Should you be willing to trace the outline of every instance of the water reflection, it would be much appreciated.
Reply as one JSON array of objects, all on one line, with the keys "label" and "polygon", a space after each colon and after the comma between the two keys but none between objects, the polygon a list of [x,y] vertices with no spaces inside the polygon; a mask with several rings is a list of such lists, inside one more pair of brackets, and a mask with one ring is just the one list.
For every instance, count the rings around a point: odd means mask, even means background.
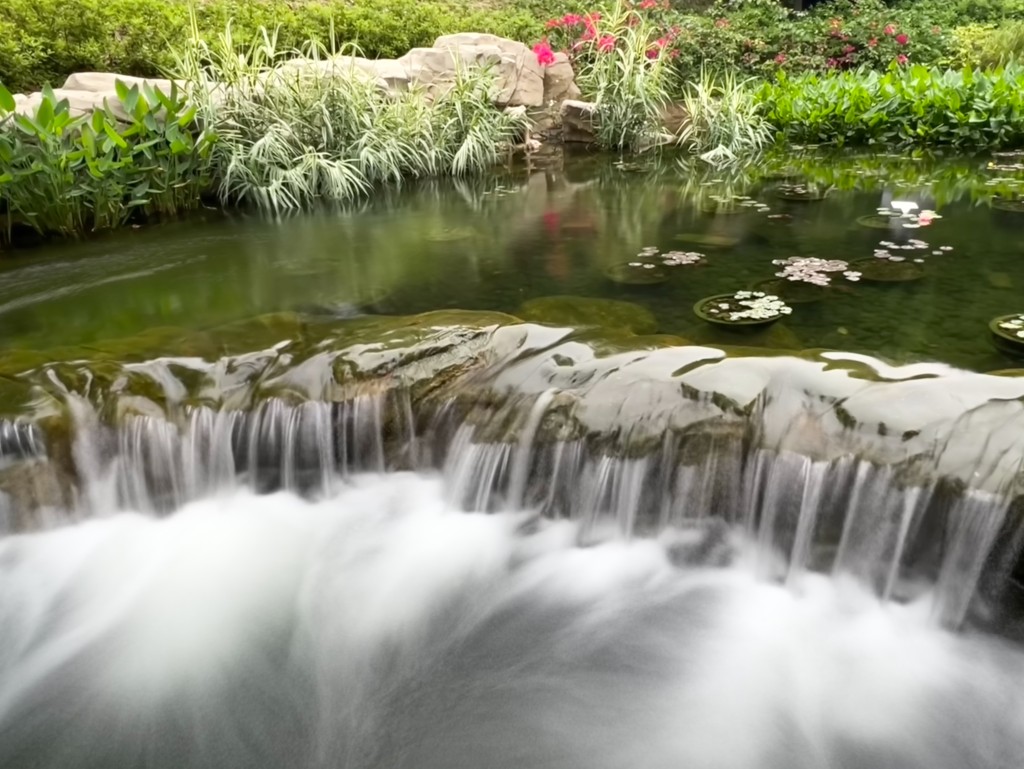
[{"label": "water reflection", "polygon": [[[658,331],[696,341],[782,349],[835,348],[878,354],[898,361],[937,359],[981,370],[1004,369],[1021,365],[990,346],[986,325],[991,316],[1021,311],[1024,264],[1019,258],[1024,214],[1013,210],[1024,181],[1024,166],[1009,159],[823,156],[807,153],[765,158],[756,165],[714,169],[690,158],[662,156],[631,165],[589,155],[541,170],[504,170],[484,178],[431,182],[381,193],[353,208],[323,211],[272,221],[252,217],[214,215],[158,228],[117,234],[85,244],[49,246],[0,264],[0,346],[35,349],[94,344],[157,326],[205,328],[267,312],[409,313],[453,307],[516,312],[525,300],[563,294],[625,300],[643,306],[657,317]],[[690,310],[704,296],[754,287],[775,276],[773,261],[797,256],[849,261],[871,260],[880,249],[905,247],[916,239],[923,242],[921,280],[865,283],[828,292],[767,332],[743,337],[705,325]],[[913,230],[896,218],[879,230],[863,220],[903,199],[943,217]],[[676,251],[702,254],[702,259],[648,269],[645,280],[632,280],[630,265],[640,256]]]}]

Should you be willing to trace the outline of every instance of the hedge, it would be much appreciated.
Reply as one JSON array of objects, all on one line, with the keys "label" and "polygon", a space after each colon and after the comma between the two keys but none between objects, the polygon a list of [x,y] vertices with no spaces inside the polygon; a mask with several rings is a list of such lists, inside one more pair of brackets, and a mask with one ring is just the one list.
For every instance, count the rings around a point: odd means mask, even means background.
[{"label": "hedge", "polygon": [[[59,86],[70,72],[81,71],[110,71],[134,75],[156,75],[173,63],[172,46],[188,34],[190,0],[6,0],[0,18],[0,81],[14,92],[34,90],[47,83]],[[543,32],[543,18],[530,3],[519,5],[470,6],[471,0],[212,0],[199,0],[196,6],[201,35],[211,38],[221,33],[230,19],[237,39],[244,43],[253,38],[259,26],[280,27],[280,45],[291,48],[310,38],[328,41],[333,24],[336,41],[357,43],[368,57],[398,57],[413,47],[430,45],[438,35],[463,31],[489,32],[524,41],[536,40]],[[544,3],[549,7],[571,8],[576,4],[569,0],[563,3]]]}]

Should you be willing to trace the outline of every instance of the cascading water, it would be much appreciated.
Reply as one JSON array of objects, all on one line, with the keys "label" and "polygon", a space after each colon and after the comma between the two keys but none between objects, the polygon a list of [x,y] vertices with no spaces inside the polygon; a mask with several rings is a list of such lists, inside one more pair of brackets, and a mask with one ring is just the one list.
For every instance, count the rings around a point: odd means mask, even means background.
[{"label": "cascading water", "polygon": [[[1024,531],[1018,487],[1023,386],[988,380],[983,398],[956,372],[933,370],[941,397],[919,403],[920,370],[880,370],[889,381],[868,382],[810,360],[723,358],[720,351],[694,347],[599,357],[552,329],[499,329],[474,351],[414,352],[382,373],[373,348],[374,382],[341,381],[337,358],[296,387],[299,360],[259,371],[264,397],[186,398],[166,365],[148,365],[165,404],[157,411],[112,385],[117,398],[62,390],[73,425],[69,446],[27,421],[0,428],[0,459],[16,467],[54,467],[67,454],[75,477],[0,543],[0,767],[16,769],[270,769],[476,769],[490,767],[781,769],[1018,769],[1024,750],[1024,653],[1017,593]],[[895,411],[882,426],[865,429],[883,392]],[[406,373],[424,368],[447,386],[425,390]],[[438,360],[483,360],[450,376]]]}]

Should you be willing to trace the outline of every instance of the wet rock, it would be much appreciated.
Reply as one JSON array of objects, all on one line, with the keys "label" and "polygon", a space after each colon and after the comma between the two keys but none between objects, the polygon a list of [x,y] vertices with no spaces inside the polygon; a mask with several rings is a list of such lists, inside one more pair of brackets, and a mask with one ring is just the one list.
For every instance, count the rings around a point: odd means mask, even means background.
[{"label": "wet rock", "polygon": [[562,140],[566,142],[594,144],[597,140],[597,113],[598,107],[595,103],[576,100],[564,100],[561,105]]},{"label": "wet rock", "polygon": [[522,304],[516,314],[524,320],[573,327],[595,326],[607,330],[624,330],[637,334],[651,334],[657,330],[657,321],[651,312],[637,304],[615,300],[573,296],[552,296],[530,300]]},{"label": "wet rock", "polygon": [[0,533],[20,533],[38,530],[46,527],[47,523],[62,511],[70,510],[73,496],[71,480],[60,466],[44,458],[16,462],[0,468]]}]

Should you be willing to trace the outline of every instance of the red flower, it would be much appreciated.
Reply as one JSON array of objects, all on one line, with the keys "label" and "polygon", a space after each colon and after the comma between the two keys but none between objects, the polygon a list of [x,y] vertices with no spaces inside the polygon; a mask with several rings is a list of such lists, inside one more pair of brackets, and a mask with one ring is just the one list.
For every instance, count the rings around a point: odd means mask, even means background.
[{"label": "red flower", "polygon": [[537,58],[538,64],[542,66],[547,66],[555,62],[555,55],[549,44],[546,40],[542,40],[532,48]]},{"label": "red flower", "polygon": [[899,54],[896,58],[897,63],[901,65],[908,63],[908,57],[903,54]]},{"label": "red flower", "polygon": [[909,37],[905,34],[899,34],[895,39],[899,45],[904,46],[909,43]]},{"label": "red flower", "polygon": [[643,0],[638,7],[642,10],[650,10],[658,7],[659,5],[658,0]]},{"label": "red flower", "polygon": [[847,54],[854,53],[852,52],[856,51],[856,47],[852,45],[848,45],[843,48],[843,52]]},{"label": "red flower", "polygon": [[562,24],[566,26],[577,26],[583,23],[583,18],[576,14],[566,14],[562,20]]},{"label": "red flower", "polygon": [[896,30],[895,26],[891,24],[887,24],[884,29],[884,34],[887,36],[891,36],[895,34]]},{"label": "red flower", "polygon": [[834,58],[829,58],[827,61],[827,65],[831,68],[837,68],[839,65],[839,61]]},{"label": "red flower", "polygon": [[780,65],[784,64],[787,60],[787,57],[785,53],[779,52],[774,59],[775,62]]},{"label": "red flower", "polygon": [[651,48],[646,51],[646,58],[651,60],[657,59],[660,53],[660,49],[656,46]]},{"label": "red flower", "polygon": [[874,48],[878,45],[878,41],[877,38],[870,38],[867,43],[868,47]]},{"label": "red flower", "polygon": [[552,19],[546,22],[546,29],[554,29],[562,26],[564,20],[560,19]]},{"label": "red flower", "polygon": [[597,43],[597,46],[600,51],[606,53],[611,51],[614,49],[616,42],[615,36],[610,34],[606,34],[601,36]]}]

